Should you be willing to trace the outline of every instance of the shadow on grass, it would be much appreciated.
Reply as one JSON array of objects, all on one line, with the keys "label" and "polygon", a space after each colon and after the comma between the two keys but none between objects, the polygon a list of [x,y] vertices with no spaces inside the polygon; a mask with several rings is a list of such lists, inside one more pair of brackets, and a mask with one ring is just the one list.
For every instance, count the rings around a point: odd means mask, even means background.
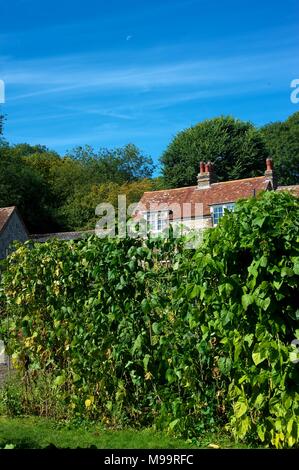
[{"label": "shadow on grass", "polygon": [[0,449],[4,449],[6,445],[13,445],[15,449],[37,449],[41,448],[40,444],[36,441],[35,441],[30,438],[29,438],[23,437],[25,438],[18,439],[14,439],[0,440]]},{"label": "shadow on grass", "polygon": [[[21,439],[0,440],[0,450],[4,449],[8,445],[7,449],[13,448],[14,449],[42,449],[53,450],[58,449],[60,448],[51,443],[47,445],[43,446],[41,446],[38,442],[33,440],[29,438],[23,438]],[[96,445],[91,444],[90,446],[84,448],[94,449],[98,449]],[[82,447],[78,446],[75,448],[80,449],[84,447]],[[72,447],[63,447],[66,449],[70,449]]]}]

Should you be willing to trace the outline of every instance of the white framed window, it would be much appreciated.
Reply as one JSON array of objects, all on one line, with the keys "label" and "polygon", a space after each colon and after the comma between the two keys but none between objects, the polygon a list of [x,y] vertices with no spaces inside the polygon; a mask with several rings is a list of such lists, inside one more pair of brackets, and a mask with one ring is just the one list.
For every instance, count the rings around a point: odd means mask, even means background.
[{"label": "white framed window", "polygon": [[147,231],[158,232],[162,232],[168,225],[169,215],[168,211],[156,211],[154,212],[147,212],[145,215],[146,220],[147,224]]},{"label": "white framed window", "polygon": [[224,204],[214,205],[211,207],[211,211],[213,220],[213,226],[214,226],[218,225],[220,218],[223,217],[225,209],[229,210],[230,211],[234,211],[235,204],[233,203],[228,203]]}]

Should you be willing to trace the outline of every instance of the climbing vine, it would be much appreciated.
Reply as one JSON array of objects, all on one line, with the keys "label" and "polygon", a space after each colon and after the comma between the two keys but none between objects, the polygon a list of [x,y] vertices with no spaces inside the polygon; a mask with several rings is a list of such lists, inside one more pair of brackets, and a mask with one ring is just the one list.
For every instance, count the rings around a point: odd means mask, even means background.
[{"label": "climbing vine", "polygon": [[41,244],[29,242],[19,247],[9,258],[2,279],[1,301],[9,318],[2,327],[9,353],[20,370],[31,375],[50,372],[55,378],[53,385],[70,414],[99,419],[111,424],[155,425],[185,436],[193,437],[214,426],[224,425],[237,439],[258,441],[274,447],[291,447],[299,444],[299,366],[295,359],[296,351],[290,343],[299,336],[298,276],[299,272],[299,201],[289,194],[268,192],[259,197],[238,203],[234,213],[227,213],[215,229],[207,231],[202,245],[195,250],[187,249],[183,239],[99,239],[93,236],[85,240],[65,242],[54,240]]}]

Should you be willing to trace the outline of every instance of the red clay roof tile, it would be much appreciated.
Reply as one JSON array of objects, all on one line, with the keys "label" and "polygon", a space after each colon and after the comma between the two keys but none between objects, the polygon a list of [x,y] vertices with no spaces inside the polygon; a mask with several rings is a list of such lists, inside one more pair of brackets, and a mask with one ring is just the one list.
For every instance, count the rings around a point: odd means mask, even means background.
[{"label": "red clay roof tile", "polygon": [[[244,179],[210,184],[212,185],[205,189],[199,189],[195,186],[173,189],[145,192],[142,197],[139,204],[143,204],[136,209],[142,211],[143,207],[147,210],[155,211],[155,206],[162,204],[169,205],[176,203],[182,208],[184,203],[191,203],[191,216],[195,216],[195,203],[201,203],[203,211],[202,215],[206,216],[210,215],[210,206],[217,204],[234,202],[239,199],[251,197],[254,193],[258,193],[269,188],[269,180],[264,176]],[[181,216],[173,210],[173,219]]]}]

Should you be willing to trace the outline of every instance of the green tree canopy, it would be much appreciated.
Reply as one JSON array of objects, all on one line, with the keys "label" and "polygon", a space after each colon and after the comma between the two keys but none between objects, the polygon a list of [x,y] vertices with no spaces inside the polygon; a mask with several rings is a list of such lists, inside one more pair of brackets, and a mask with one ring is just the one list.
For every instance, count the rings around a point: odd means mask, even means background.
[{"label": "green tree canopy", "polygon": [[[95,213],[95,207],[101,202],[115,200],[115,192],[135,194],[136,203],[142,195],[143,190],[151,188],[151,182],[143,183],[151,176],[154,167],[151,158],[143,155],[136,146],[129,144],[121,148],[109,149],[100,149],[97,153],[92,147],[78,147],[63,157],[44,146],[38,145],[33,146],[25,143],[11,146],[4,142],[1,147],[0,161],[1,172],[0,183],[1,193],[0,206],[11,205],[17,205],[31,232],[46,232],[94,227]],[[108,192],[113,188],[112,195],[107,196],[106,185]],[[132,203],[132,197],[128,197]]]},{"label": "green tree canopy", "polygon": [[265,160],[269,155],[262,138],[259,133],[251,123],[235,119],[231,117],[218,117],[218,118],[206,120],[177,134],[161,157],[163,168],[163,174],[167,184],[172,187],[178,187],[196,184],[196,175],[198,174],[200,161],[211,161],[214,165],[214,174],[218,181],[223,181],[251,177],[263,174],[265,170]]},{"label": "green tree canopy", "polygon": [[48,204],[48,190],[43,179],[39,173],[33,169],[27,166],[25,162],[11,153],[9,146],[5,145],[0,146],[0,207],[13,206],[17,206],[21,213],[30,232],[39,232],[46,231],[49,226],[53,224],[49,211]]},{"label": "green tree canopy", "polygon": [[27,157],[36,154],[46,154],[50,152],[51,152],[46,146],[40,145],[32,145],[25,143],[22,143],[11,146],[11,153],[16,156],[19,157]]},{"label": "green tree canopy", "polygon": [[117,214],[118,198],[119,195],[126,195],[127,208],[132,203],[137,203],[140,199],[145,191],[152,191],[155,187],[155,183],[150,179],[144,179],[142,180],[120,184],[110,181],[96,185],[92,185],[91,188],[85,187],[79,188],[66,202],[59,210],[59,219],[65,222],[65,227],[70,230],[75,229],[94,229],[98,218],[95,214],[95,209],[99,203],[109,203],[113,205]]},{"label": "green tree canopy", "polygon": [[123,147],[113,149],[101,148],[97,153],[91,146],[77,147],[71,152],[67,156],[81,164],[86,172],[90,181],[95,184],[110,181],[118,183],[123,183],[135,181],[151,177],[154,169],[153,161],[150,157],[143,155],[139,148],[132,144],[128,144]]},{"label": "green tree canopy", "polygon": [[296,112],[283,122],[276,122],[268,124],[261,129],[261,133],[269,153],[274,159],[276,173],[279,184],[286,185],[299,184],[299,112]]}]

